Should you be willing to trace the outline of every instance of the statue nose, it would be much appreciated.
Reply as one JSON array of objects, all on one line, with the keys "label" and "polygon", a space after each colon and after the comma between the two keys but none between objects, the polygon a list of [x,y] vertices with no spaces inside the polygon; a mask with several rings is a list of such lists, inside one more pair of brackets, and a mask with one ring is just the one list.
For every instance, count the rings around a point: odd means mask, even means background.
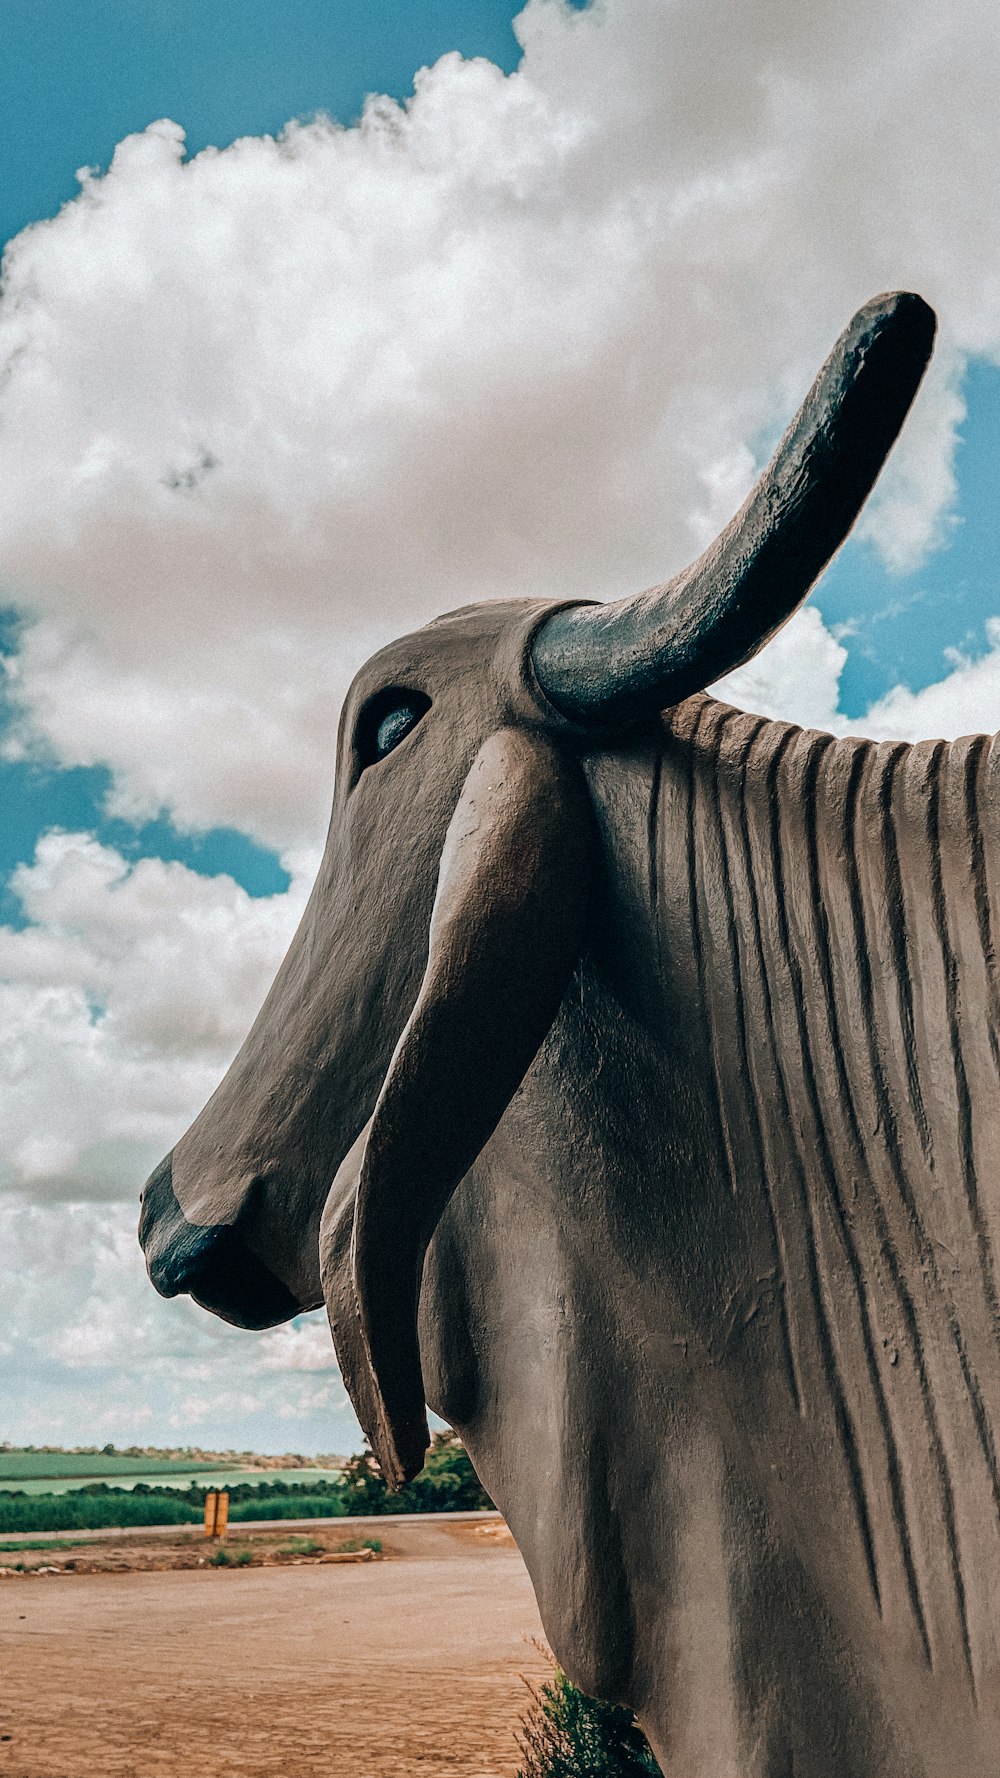
[{"label": "statue nose", "polygon": [[173,1189],[171,1156],[166,1157],[147,1181],[142,1193],[139,1234],[152,1284],[165,1298],[188,1293],[202,1306],[239,1326],[257,1328],[270,1327],[295,1315],[301,1306],[292,1292],[242,1238],[237,1228],[229,1224],[197,1225],[186,1219]]},{"label": "statue nose", "polygon": [[161,1294],[169,1297],[193,1290],[212,1262],[212,1257],[221,1240],[232,1233],[226,1225],[195,1225],[185,1218],[173,1190],[171,1156],[167,1155],[149,1178],[142,1191],[139,1239],[145,1253],[150,1280]]}]

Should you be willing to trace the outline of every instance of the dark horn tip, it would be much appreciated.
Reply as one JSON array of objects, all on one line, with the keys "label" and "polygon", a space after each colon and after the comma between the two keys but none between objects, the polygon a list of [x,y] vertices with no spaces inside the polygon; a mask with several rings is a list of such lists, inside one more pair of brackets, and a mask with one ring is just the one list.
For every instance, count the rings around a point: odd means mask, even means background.
[{"label": "dark horn tip", "polygon": [[918,293],[902,290],[883,293],[872,298],[857,311],[856,320],[867,319],[876,320],[881,317],[887,320],[898,320],[912,328],[915,339],[925,338],[929,349],[935,335],[937,320],[935,311]]},{"label": "dark horn tip", "polygon": [[873,299],[859,310],[849,331],[853,333],[858,325],[876,341],[890,337],[895,348],[919,375],[931,356],[937,327],[937,319],[934,309],[917,294],[905,290],[883,294]]}]

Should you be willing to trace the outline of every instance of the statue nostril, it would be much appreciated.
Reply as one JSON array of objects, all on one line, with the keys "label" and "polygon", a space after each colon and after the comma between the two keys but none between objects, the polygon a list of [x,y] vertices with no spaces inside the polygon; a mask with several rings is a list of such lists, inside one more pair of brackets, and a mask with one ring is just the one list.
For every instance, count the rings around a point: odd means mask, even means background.
[{"label": "statue nostril", "polygon": [[166,1296],[175,1296],[193,1291],[212,1263],[213,1253],[232,1233],[226,1225],[200,1226],[191,1225],[179,1217],[175,1217],[167,1224],[162,1224],[147,1245],[147,1264],[151,1280],[159,1292]]}]

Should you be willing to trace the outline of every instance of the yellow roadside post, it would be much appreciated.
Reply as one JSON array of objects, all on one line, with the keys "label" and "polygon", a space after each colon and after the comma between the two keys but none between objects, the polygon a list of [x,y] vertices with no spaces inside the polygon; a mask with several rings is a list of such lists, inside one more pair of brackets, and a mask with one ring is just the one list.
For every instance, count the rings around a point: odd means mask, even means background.
[{"label": "yellow roadside post", "polygon": [[210,1490],[206,1496],[204,1510],[204,1534],[206,1538],[223,1538],[227,1530],[229,1507],[229,1490]]}]

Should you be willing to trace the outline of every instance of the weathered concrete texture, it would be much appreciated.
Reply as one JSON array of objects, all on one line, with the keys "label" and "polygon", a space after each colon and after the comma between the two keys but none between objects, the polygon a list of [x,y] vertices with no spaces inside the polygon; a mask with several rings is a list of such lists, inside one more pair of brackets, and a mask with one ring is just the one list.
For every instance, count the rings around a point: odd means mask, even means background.
[{"label": "weathered concrete texture", "polygon": [[583,1685],[636,1704],[669,1772],[830,1774],[994,1773],[998,1717],[996,1260],[998,1112],[991,924],[1000,917],[1000,855],[983,841],[999,751],[990,741],[913,749],[834,741],[694,699],[664,723],[663,751],[586,762],[609,867],[575,986],[505,1121],[452,1204],[432,1248],[425,1285],[424,1362],[435,1406],[459,1420],[487,1483],[512,1517],[552,1642]]},{"label": "weathered concrete texture", "polygon": [[997,1266],[1000,1059],[994,933],[1000,920],[995,745],[982,739],[909,748],[836,740],[731,711],[697,691],[773,633],[845,534],[906,411],[930,347],[933,321],[916,298],[885,298],[855,317],[747,505],[700,562],[668,586],[615,607],[560,610],[536,601],[468,608],[386,648],[361,671],[344,708],[330,839],[302,926],[245,1046],[210,1104],[147,1186],[142,1232],[154,1281],[250,1326],[326,1300],[347,1387],[387,1474],[411,1474],[424,1452],[424,1399],[458,1427],[524,1553],[550,1642],[579,1685],[636,1707],[671,1778],[989,1778],[1000,1764]]}]

